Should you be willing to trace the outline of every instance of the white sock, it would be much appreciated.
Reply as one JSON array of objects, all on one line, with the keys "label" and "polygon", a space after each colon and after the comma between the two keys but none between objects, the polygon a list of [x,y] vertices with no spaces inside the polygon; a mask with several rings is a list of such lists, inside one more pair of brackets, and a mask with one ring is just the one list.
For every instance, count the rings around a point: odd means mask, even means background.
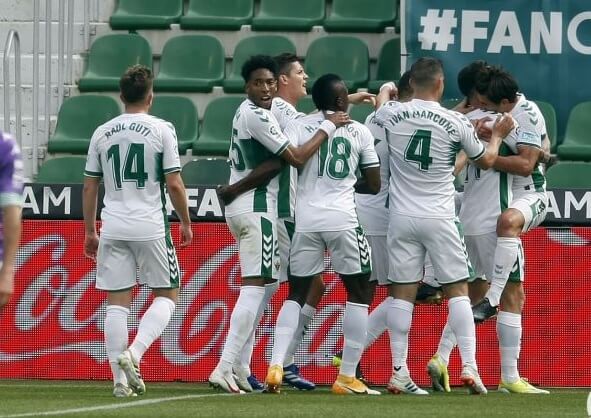
[{"label": "white sock", "polygon": [[520,351],[520,345],[522,333],[521,319],[521,315],[503,311],[499,311],[497,318],[497,334],[500,348],[501,368],[501,379],[506,383],[516,383],[520,378],[517,365]]},{"label": "white sock", "polygon": [[449,299],[448,304],[448,323],[456,337],[461,359],[463,365],[468,364],[477,369],[475,356],[476,352],[476,347],[475,328],[469,296],[461,296]]},{"label": "white sock", "polygon": [[390,333],[390,346],[392,354],[392,361],[393,373],[402,376],[408,376],[409,372],[407,366],[408,342],[408,336],[411,325],[413,312],[414,308],[414,304],[400,299],[393,299],[388,310],[387,322]]},{"label": "white sock", "polygon": [[370,312],[368,319],[368,325],[367,336],[365,344],[366,348],[370,346],[376,339],[378,339],[387,328],[387,322],[388,310],[391,303],[394,299],[390,296],[380,303],[375,309]]},{"label": "white sock", "polygon": [[141,319],[138,327],[138,331],[132,344],[130,345],[129,350],[137,361],[139,362],[147,350],[156,339],[158,339],[168,324],[171,318],[175,308],[175,302],[166,297],[156,297]]},{"label": "white sock", "polygon": [[118,366],[117,357],[127,348],[128,342],[128,321],[129,309],[122,306],[114,305],[108,305],[106,308],[106,314],[104,322],[104,337],[106,350],[113,377],[114,384],[121,383],[127,386],[127,380],[123,370]]},{"label": "white sock", "polygon": [[294,357],[296,352],[299,347],[307,329],[316,311],[316,308],[310,305],[306,304],[301,308],[299,319],[298,326],[293,336],[285,356],[284,362],[284,366],[289,366],[295,362]]},{"label": "white sock", "polygon": [[453,349],[457,344],[456,337],[452,329],[447,322],[442,332],[442,333],[437,351],[437,353],[443,362],[448,366],[450,355]]},{"label": "white sock", "polygon": [[510,273],[514,265],[518,258],[519,252],[520,239],[516,238],[498,237],[494,257],[494,269],[490,287],[486,295],[492,306],[498,306],[500,303],[500,299],[508,279]]},{"label": "white sock", "polygon": [[264,298],[265,290],[264,286],[242,286],[240,290],[239,296],[232,312],[230,320],[230,326],[226,340],[218,367],[223,372],[231,372],[233,364],[238,355],[243,348],[254,327],[254,323],[260,306]]},{"label": "white sock", "polygon": [[274,340],[270,365],[283,365],[287,351],[298,327],[300,316],[301,307],[298,302],[291,300],[286,300],[283,304],[279,312],[276,323]]},{"label": "white sock", "polygon": [[355,375],[356,368],[361,358],[363,351],[367,335],[368,315],[368,305],[355,303],[347,301],[343,319],[343,328],[344,344],[342,358],[342,362],[340,368],[340,374],[350,377]]},{"label": "white sock", "polygon": [[256,340],[256,330],[268,304],[278,289],[279,283],[274,281],[273,283],[265,284],[265,293],[253,325],[253,329],[249,337],[239,355],[237,361],[241,368],[250,374],[251,374],[250,365],[253,351]]}]

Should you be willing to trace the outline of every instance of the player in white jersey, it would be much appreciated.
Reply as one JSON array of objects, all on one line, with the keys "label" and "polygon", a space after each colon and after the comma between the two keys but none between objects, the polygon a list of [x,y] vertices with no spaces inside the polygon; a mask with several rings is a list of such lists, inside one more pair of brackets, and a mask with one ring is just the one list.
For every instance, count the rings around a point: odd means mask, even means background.
[{"label": "player in white jersey", "polygon": [[[241,393],[233,374],[233,366],[254,328],[255,321],[265,294],[265,284],[276,280],[280,266],[277,249],[276,208],[278,181],[276,177],[241,194],[224,207],[227,224],[239,247],[242,282],[239,297],[231,315],[229,332],[218,364],[209,377],[210,385],[231,393]],[[270,110],[277,83],[277,65],[270,56],[258,55],[250,58],[242,67],[242,75],[246,84],[247,99],[239,106],[233,121],[230,153],[231,167],[230,186],[237,184],[251,184],[254,179],[250,175],[256,167],[279,156],[289,164],[300,167],[309,159],[336,128],[332,120],[326,120],[318,129],[310,142],[300,147],[293,146],[283,133],[276,119]],[[330,117],[339,124],[349,122],[348,115],[341,112]]]},{"label": "player in white jersey", "polygon": [[[266,379],[267,391],[275,393],[279,392],[282,379],[284,358],[290,342],[297,327],[301,308],[304,304],[313,277],[324,270],[324,250],[328,248],[334,269],[341,277],[348,292],[348,296],[343,325],[345,344],[340,374],[333,386],[333,393],[376,393],[355,378],[355,369],[361,355],[367,324],[368,293],[371,265],[369,247],[356,217],[354,197],[354,190],[375,193],[379,192],[379,161],[374,151],[372,134],[361,124],[355,122],[338,129],[300,171],[295,211],[296,221],[290,256],[290,292],[278,315],[272,357]],[[317,108],[322,111],[338,111],[348,107],[347,90],[342,80],[334,74],[328,74],[319,78],[314,85],[312,95]],[[324,115],[319,112],[293,121],[286,127],[286,135],[301,144],[308,143],[311,135],[324,120]],[[361,169],[364,180],[357,183],[355,171]]]},{"label": "player in white jersey", "polygon": [[[180,272],[176,255],[171,239],[165,205],[164,184],[180,221],[182,247],[190,245],[192,234],[185,190],[180,174],[180,162],[175,131],[172,124],[148,114],[153,99],[151,70],[144,66],[136,65],[128,69],[120,80],[121,98],[125,105],[125,112],[97,128],[91,139],[85,170],[83,201],[85,228],[85,255],[97,261],[96,288],[108,291],[104,332],[106,349],[114,380],[114,397],[125,397],[145,393],[145,385],[140,374],[139,363],[144,353],[161,334],[173,314],[180,284]],[[139,283],[151,287],[154,300],[141,319],[136,337],[129,347],[127,323],[133,288],[136,284],[136,269],[139,269]],[[95,230],[98,189],[101,178],[104,182],[105,192],[100,241]]]},{"label": "player in white jersey", "polygon": [[477,137],[472,125],[463,115],[443,108],[438,104],[443,92],[443,69],[440,61],[432,58],[421,58],[411,66],[411,83],[415,98],[407,103],[388,102],[377,111],[375,120],[386,129],[389,148],[390,182],[390,219],[388,233],[389,261],[389,278],[392,283],[394,299],[388,312],[388,321],[393,324],[391,342],[396,353],[393,366],[396,372],[392,379],[409,379],[409,374],[406,362],[408,347],[408,335],[418,283],[422,277],[425,253],[430,252],[435,274],[449,300],[448,321],[457,338],[463,363],[461,379],[473,393],[487,393],[477,371],[475,356],[475,331],[466,282],[470,275],[464,244],[455,217],[453,175],[456,155],[462,147],[475,164],[484,169],[490,168],[496,159],[500,142],[513,126],[512,117],[504,116],[496,122],[489,145],[486,149]]},{"label": "player in white jersey", "polygon": [[483,108],[499,112],[510,112],[519,125],[515,133],[507,137],[506,143],[513,155],[500,157],[495,163],[496,170],[514,174],[512,191],[514,196],[508,208],[498,218],[496,230],[497,237],[491,286],[484,299],[473,306],[475,322],[481,322],[496,314],[496,307],[500,305],[497,321],[497,330],[501,347],[501,379],[499,390],[514,393],[549,393],[532,386],[519,375],[517,364],[519,356],[522,330],[521,323],[521,315],[525,298],[523,287],[523,276],[516,280],[511,278],[511,272],[523,270],[523,252],[519,235],[537,226],[544,220],[548,203],[545,187],[545,178],[541,171],[539,161],[543,160],[545,155],[542,149],[542,142],[547,135],[544,118],[535,103],[528,101],[523,94],[518,93],[519,88],[514,78],[507,72],[499,67],[487,67],[478,73],[475,84],[476,98]]}]

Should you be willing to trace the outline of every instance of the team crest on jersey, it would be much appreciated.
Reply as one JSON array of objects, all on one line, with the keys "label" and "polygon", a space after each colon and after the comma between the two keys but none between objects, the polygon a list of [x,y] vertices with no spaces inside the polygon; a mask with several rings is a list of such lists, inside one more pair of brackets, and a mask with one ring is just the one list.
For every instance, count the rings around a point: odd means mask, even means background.
[{"label": "team crest on jersey", "polygon": [[278,136],[279,134],[275,125],[271,125],[269,128],[269,133],[274,136]]}]

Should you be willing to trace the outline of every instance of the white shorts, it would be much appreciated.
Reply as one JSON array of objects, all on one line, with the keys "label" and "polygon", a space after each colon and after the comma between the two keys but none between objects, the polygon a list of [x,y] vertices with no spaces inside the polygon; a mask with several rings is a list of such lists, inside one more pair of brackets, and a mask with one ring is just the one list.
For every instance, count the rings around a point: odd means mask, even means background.
[{"label": "white shorts", "polygon": [[332,266],[337,274],[348,275],[371,274],[371,251],[361,226],[350,230],[312,233],[308,232],[295,232],[290,253],[290,270],[292,275],[298,277],[307,277],[316,275],[324,271],[324,253],[327,248],[331,258]]},{"label": "white shorts", "polygon": [[470,278],[472,269],[468,260],[459,221],[452,219],[433,219],[412,217],[391,213],[388,234],[389,260],[389,280],[394,283],[415,283],[420,281],[423,277],[426,252],[429,253],[433,266],[434,275],[440,284],[449,284]]},{"label": "white shorts", "polygon": [[277,227],[278,245],[280,261],[279,283],[287,282],[288,278],[290,249],[291,248],[293,236],[295,232],[295,223],[293,218],[279,218],[277,221]]},{"label": "white shorts", "polygon": [[523,214],[525,221],[522,231],[524,233],[540,225],[546,217],[548,205],[548,198],[546,193],[531,193],[529,194],[525,194],[513,200],[509,206],[509,208],[517,209]]},{"label": "white shorts", "polygon": [[280,264],[276,225],[276,220],[274,216],[266,213],[248,213],[226,218],[227,225],[238,244],[242,278],[256,278],[277,279],[279,274]]},{"label": "white shorts", "polygon": [[169,236],[155,240],[145,241],[132,241],[114,240],[100,237],[97,258],[96,288],[101,290],[114,291],[132,288],[137,283],[146,285],[152,288],[178,288],[180,284],[180,271],[174,247],[171,240]]},{"label": "white shorts", "polygon": [[[490,233],[478,235],[467,235],[464,237],[469,259],[474,269],[474,278],[485,278],[489,283],[493,278],[494,258],[497,242],[497,235],[495,231]],[[520,241],[519,248],[518,258],[509,275],[509,281],[516,282],[522,282],[524,277],[524,257],[523,248]]]},{"label": "white shorts", "polygon": [[378,285],[387,285],[391,284],[388,280],[388,269],[389,265],[387,243],[387,239],[385,235],[367,235],[366,237],[371,250],[371,263],[372,271],[369,281],[377,281]]}]

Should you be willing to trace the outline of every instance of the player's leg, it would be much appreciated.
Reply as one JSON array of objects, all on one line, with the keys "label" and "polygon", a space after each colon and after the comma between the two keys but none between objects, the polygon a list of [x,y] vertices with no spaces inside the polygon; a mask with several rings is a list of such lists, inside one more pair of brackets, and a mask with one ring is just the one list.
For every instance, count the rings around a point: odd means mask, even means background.
[{"label": "player's leg", "polygon": [[306,233],[294,232],[290,253],[289,296],[283,304],[278,314],[275,330],[275,334],[270,364],[265,381],[267,393],[279,393],[283,377],[283,367],[287,351],[298,327],[302,307],[305,303],[314,276],[323,271],[324,267],[324,254],[325,244],[318,233]]},{"label": "player's leg", "polygon": [[100,238],[97,259],[97,269],[96,288],[107,291],[107,302],[104,331],[105,345],[114,383],[113,395],[117,397],[125,397],[134,396],[135,392],[129,387],[127,377],[119,365],[118,358],[126,349],[128,345],[128,318],[132,297],[132,289],[136,283],[136,268],[135,261],[128,250],[126,242]]},{"label": "player's leg", "polygon": [[230,317],[230,326],[219,363],[210,376],[209,381],[213,386],[231,393],[241,392],[233,376],[232,367],[238,354],[243,348],[253,330],[257,314],[265,295],[265,279],[277,279],[279,263],[276,247],[276,230],[275,219],[266,214],[256,213],[250,213],[227,218],[229,229],[238,242],[242,275],[242,283],[239,296]]}]

